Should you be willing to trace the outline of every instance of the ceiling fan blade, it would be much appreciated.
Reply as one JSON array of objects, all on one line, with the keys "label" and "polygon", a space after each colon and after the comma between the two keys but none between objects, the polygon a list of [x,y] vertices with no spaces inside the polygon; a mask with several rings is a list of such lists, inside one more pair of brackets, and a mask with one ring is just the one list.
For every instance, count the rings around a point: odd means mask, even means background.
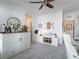
[{"label": "ceiling fan blade", "polygon": [[48,3],[45,5],[50,8],[53,8],[54,6]]},{"label": "ceiling fan blade", "polygon": [[43,8],[44,5],[41,5],[39,9],[39,10]]},{"label": "ceiling fan blade", "polygon": [[40,2],[29,2],[32,3],[42,3],[42,1],[38,1]]},{"label": "ceiling fan blade", "polygon": [[51,2],[56,0],[47,0],[47,2]]}]

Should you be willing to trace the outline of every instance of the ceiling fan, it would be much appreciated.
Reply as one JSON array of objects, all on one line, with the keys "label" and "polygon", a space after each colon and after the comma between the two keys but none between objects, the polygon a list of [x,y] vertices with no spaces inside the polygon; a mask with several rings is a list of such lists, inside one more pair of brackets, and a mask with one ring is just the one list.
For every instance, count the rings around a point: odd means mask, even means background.
[{"label": "ceiling fan", "polygon": [[39,10],[43,8],[44,4],[45,5],[50,8],[51,8],[55,7],[51,4],[49,3],[54,1],[56,0],[41,0],[43,1],[31,2],[29,3],[41,3],[41,5],[39,9]]}]

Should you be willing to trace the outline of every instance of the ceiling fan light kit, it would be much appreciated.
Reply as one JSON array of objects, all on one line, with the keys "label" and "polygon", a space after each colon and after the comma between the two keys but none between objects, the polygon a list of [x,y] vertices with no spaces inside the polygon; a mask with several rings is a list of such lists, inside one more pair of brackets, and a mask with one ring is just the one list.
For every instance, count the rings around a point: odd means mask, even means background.
[{"label": "ceiling fan light kit", "polygon": [[50,8],[51,8],[51,9],[55,7],[51,4],[49,3],[55,1],[53,0],[41,0],[43,1],[33,2],[29,2],[32,3],[41,3],[41,5],[39,9],[39,10],[43,8],[44,5],[45,7],[45,5]]}]

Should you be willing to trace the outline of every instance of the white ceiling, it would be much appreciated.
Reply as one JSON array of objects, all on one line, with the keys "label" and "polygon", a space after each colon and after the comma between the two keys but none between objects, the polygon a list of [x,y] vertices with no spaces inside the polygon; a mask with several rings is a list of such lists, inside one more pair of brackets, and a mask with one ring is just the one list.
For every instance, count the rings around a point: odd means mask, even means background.
[{"label": "white ceiling", "polygon": [[32,4],[28,2],[33,1],[41,1],[39,0],[0,0],[0,6],[4,6],[2,7],[10,9],[15,9],[22,10],[27,12],[28,15],[30,11],[31,14],[37,13],[35,14],[39,13],[37,14],[46,13],[50,11],[51,12],[52,11],[61,9],[64,10],[65,13],[78,10],[79,8],[79,0],[55,0],[55,1],[51,3],[52,5],[53,3],[54,7],[53,9],[50,9],[47,7],[45,5],[43,9],[39,11],[39,8],[41,4]]}]

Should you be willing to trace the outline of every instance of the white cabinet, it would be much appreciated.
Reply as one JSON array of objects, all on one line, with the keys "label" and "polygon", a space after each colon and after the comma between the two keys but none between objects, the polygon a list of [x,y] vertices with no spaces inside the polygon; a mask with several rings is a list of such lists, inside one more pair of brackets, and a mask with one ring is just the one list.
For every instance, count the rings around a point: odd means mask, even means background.
[{"label": "white cabinet", "polygon": [[[58,37],[49,36],[41,35],[42,36],[38,35],[37,38],[38,36],[37,42],[44,43],[42,44],[47,44],[55,46],[58,46]],[[49,41],[50,40],[51,42],[52,43],[46,42],[46,40]],[[44,40],[45,40],[45,41],[44,42]],[[50,38],[50,39],[49,39],[49,38]]]},{"label": "white cabinet", "polygon": [[19,35],[17,34],[3,34],[3,57],[6,57],[4,58],[12,56],[17,53],[19,52],[20,48],[19,39]]},{"label": "white cabinet", "polygon": [[52,45],[57,46],[58,46],[58,37],[52,37]]},{"label": "white cabinet", "polygon": [[[43,36],[40,34],[35,34],[34,37],[35,41],[38,42],[43,43]],[[40,37],[40,35],[41,35],[41,36]]]},{"label": "white cabinet", "polygon": [[[46,38],[50,38],[50,39],[47,39],[49,41],[50,40],[51,41],[51,43],[45,42],[43,41],[43,43],[45,43],[45,44],[53,45],[53,46],[58,46],[58,38],[57,37],[46,37]],[[51,40],[50,40],[51,39]]]},{"label": "white cabinet", "polygon": [[0,33],[0,59],[1,59],[2,53],[2,35]]},{"label": "white cabinet", "polygon": [[7,58],[12,56],[30,47],[30,42],[31,38],[30,40],[31,36],[30,32],[26,33],[28,32],[25,33],[17,33],[5,34],[1,34],[3,35],[2,40],[2,59],[7,59]]}]

